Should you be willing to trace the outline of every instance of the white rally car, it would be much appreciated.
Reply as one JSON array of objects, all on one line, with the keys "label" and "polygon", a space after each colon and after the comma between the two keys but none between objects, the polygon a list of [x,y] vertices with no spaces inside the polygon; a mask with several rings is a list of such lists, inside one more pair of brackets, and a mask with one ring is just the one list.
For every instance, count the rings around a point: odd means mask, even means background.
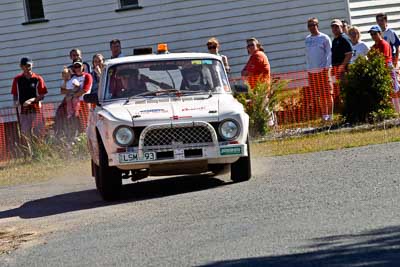
[{"label": "white rally car", "polygon": [[243,181],[251,179],[251,166],[248,134],[249,118],[243,107],[233,96],[227,76],[220,57],[215,55],[200,53],[170,53],[172,54],[132,56],[109,60],[105,64],[98,93],[85,95],[85,102],[97,104],[90,111],[87,133],[90,153],[92,160],[92,173],[95,178],[98,191],[105,200],[117,199],[122,186],[122,179],[129,178],[134,181],[152,176],[187,174],[197,174],[207,172],[218,174],[230,169],[232,181]]}]

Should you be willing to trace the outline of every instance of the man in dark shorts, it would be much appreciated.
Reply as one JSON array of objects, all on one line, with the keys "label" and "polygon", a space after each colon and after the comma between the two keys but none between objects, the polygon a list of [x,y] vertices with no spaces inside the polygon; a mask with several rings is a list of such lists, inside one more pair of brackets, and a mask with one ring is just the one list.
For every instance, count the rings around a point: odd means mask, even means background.
[{"label": "man in dark shorts", "polygon": [[[343,26],[342,21],[338,19],[334,19],[331,23],[331,30],[335,37],[332,42],[332,59],[333,75],[336,79],[336,81],[342,80],[347,69],[347,67],[352,57],[353,50],[352,46],[351,41],[347,35],[343,31]],[[335,106],[337,107],[340,101],[339,102],[340,89],[337,83],[334,83],[334,90],[333,94],[334,102]]]}]

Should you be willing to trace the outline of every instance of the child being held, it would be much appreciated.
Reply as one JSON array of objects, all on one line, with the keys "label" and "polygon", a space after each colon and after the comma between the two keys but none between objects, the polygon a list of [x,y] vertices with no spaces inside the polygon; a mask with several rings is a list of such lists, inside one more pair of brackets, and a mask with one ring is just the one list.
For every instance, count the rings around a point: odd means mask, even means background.
[{"label": "child being held", "polygon": [[77,117],[79,116],[80,102],[79,96],[75,96],[75,92],[76,94],[81,88],[79,80],[75,78],[72,74],[70,69],[66,67],[63,68],[62,74],[63,84],[61,87],[67,91],[65,98],[67,114],[68,119],[74,116]]}]

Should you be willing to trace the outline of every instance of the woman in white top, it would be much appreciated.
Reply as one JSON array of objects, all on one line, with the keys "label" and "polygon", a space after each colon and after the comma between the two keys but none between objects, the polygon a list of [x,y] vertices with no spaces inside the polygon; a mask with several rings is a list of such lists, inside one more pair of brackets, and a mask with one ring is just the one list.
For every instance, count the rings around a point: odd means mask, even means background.
[{"label": "woman in white top", "polygon": [[360,41],[361,35],[359,29],[356,27],[354,26],[349,29],[349,36],[351,40],[353,47],[353,54],[350,63],[354,63],[357,57],[362,56],[366,56],[369,50],[368,46],[362,41]]}]

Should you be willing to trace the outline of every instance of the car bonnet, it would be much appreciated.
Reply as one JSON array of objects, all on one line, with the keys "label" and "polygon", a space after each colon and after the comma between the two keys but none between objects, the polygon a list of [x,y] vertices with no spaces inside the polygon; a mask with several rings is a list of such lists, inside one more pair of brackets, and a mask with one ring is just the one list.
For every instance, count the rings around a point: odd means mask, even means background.
[{"label": "car bonnet", "polygon": [[167,122],[186,121],[204,120],[207,121],[218,121],[219,109],[219,100],[218,96],[214,96],[210,97],[206,96],[192,96],[188,97],[168,98],[146,99],[135,99],[126,104],[121,101],[104,106],[104,109],[108,111],[113,117],[119,120],[129,122],[134,121],[135,125],[139,125],[143,126],[155,123]]}]

